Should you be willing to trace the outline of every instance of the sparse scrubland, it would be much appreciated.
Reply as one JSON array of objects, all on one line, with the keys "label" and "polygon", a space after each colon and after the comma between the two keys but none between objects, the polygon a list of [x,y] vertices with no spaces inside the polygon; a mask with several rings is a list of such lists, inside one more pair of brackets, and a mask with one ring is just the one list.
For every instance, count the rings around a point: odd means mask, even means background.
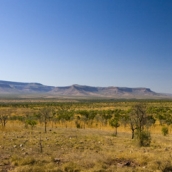
[{"label": "sparse scrubland", "polygon": [[82,172],[113,172],[117,171],[126,172],[136,172],[143,171],[147,172],[151,171],[164,172],[172,171],[172,137],[171,133],[172,115],[172,101],[162,100],[152,100],[132,101],[122,100],[118,101],[112,100],[94,100],[59,102],[53,100],[40,102],[38,101],[21,101],[17,102],[7,101],[1,101],[0,106],[0,171],[4,172],[8,171],[13,172]]}]

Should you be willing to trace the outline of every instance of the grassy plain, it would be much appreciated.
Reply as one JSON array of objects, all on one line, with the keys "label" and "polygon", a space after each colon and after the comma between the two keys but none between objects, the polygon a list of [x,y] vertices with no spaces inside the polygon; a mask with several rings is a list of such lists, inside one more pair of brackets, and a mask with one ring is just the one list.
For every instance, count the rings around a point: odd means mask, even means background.
[{"label": "grassy plain", "polygon": [[[108,123],[103,125],[94,120],[90,126],[90,122],[82,128],[76,128],[75,119],[73,118],[68,121],[60,121],[56,123],[52,121],[48,122],[47,129],[47,133],[44,133],[44,126],[42,123],[38,123],[32,130],[30,126],[26,127],[22,121],[16,120],[9,120],[4,128],[1,127],[0,132],[0,171],[5,172],[9,171],[14,172],[77,172],[81,171],[86,172],[113,172],[117,171],[126,172],[137,172],[141,171],[146,172],[152,171],[163,172],[172,170],[172,137],[171,132],[166,136],[163,136],[161,132],[161,127],[158,122],[153,125],[150,128],[152,140],[150,147],[139,147],[135,139],[131,140],[131,132],[129,126],[120,125],[118,129],[118,136],[113,136],[114,130]],[[118,101],[112,100],[105,100],[98,101],[94,100],[90,101],[81,101],[75,100],[63,103],[61,101],[53,100],[48,101],[34,100],[4,101],[3,99],[0,109],[11,109],[12,111],[11,115],[13,116],[17,115],[22,116],[29,112],[40,109],[42,107],[51,107],[56,108],[64,103],[69,109],[73,109],[76,113],[79,110],[112,110],[116,109],[127,110],[139,101],[126,101],[122,100]],[[172,109],[172,102],[163,100],[163,101],[142,100],[141,102],[146,103],[148,107],[163,107]],[[171,126],[168,127],[171,130]]]}]

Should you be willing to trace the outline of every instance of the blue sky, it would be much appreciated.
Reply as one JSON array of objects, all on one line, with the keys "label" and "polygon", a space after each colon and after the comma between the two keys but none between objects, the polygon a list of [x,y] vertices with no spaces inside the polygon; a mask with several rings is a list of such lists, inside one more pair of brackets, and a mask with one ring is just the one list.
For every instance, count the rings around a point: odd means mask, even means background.
[{"label": "blue sky", "polygon": [[170,0],[89,0],[0,0],[0,75],[0,80],[27,82],[38,82],[46,85],[61,86],[76,84],[95,86],[112,86],[135,87],[147,87],[157,92],[172,93],[172,1]]}]

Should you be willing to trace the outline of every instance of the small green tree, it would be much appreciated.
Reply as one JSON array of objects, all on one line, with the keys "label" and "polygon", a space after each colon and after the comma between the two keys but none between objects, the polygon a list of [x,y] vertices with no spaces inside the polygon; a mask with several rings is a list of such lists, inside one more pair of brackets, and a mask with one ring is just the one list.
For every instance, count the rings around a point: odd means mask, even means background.
[{"label": "small green tree", "polygon": [[38,125],[37,124],[36,120],[32,119],[28,119],[27,121],[26,119],[26,123],[31,126],[32,131],[34,127],[34,126]]},{"label": "small green tree", "polygon": [[121,125],[119,123],[119,119],[118,118],[115,118],[111,119],[109,123],[110,123],[111,126],[115,128],[115,132],[114,135],[117,136],[117,128]]},{"label": "small green tree", "polygon": [[[137,138],[138,141],[140,146],[147,146],[149,145],[151,141],[151,136],[149,131],[148,133],[148,129],[149,125],[147,125],[148,123],[148,116],[146,110],[146,105],[141,103],[137,103],[139,104],[134,105],[131,110],[130,117],[130,124],[133,124],[131,125],[132,133],[133,136],[133,130],[136,130]],[[145,129],[146,126],[146,131]]]},{"label": "small green tree", "polygon": [[167,126],[163,126],[161,130],[163,135],[165,136],[168,135],[169,131]]}]

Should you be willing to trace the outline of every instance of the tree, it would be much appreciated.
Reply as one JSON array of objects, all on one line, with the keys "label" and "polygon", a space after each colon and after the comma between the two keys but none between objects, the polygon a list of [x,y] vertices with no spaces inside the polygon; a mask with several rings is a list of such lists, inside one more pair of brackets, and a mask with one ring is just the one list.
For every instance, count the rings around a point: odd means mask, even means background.
[{"label": "tree", "polygon": [[151,140],[150,135],[151,134],[147,131],[145,131],[145,127],[147,123],[148,117],[146,110],[146,108],[145,104],[139,103],[135,105],[134,105],[131,110],[130,116],[129,120],[130,118],[130,124],[132,132],[132,138],[134,138],[134,132],[136,129],[137,133],[137,138],[139,142],[139,145],[142,146],[147,146],[149,145]]},{"label": "tree", "polygon": [[89,123],[91,126],[94,119],[97,114],[97,111],[93,111],[93,110],[90,111],[84,110],[80,111],[77,111],[79,112],[77,113],[81,115],[81,119],[84,123],[84,129],[86,124],[88,125]]},{"label": "tree", "polygon": [[37,123],[36,120],[32,119],[28,119],[27,121],[26,119],[26,123],[31,126],[32,131],[34,127]]},{"label": "tree", "polygon": [[113,116],[111,120],[109,122],[110,125],[115,128],[115,132],[114,135],[117,136],[117,129],[120,125],[119,120],[120,122],[121,117],[122,113],[121,115],[122,111],[118,109],[117,109],[113,111],[111,111],[112,116]]},{"label": "tree", "polygon": [[114,116],[114,118],[110,120],[110,125],[115,128],[115,132],[114,135],[117,136],[117,128],[120,126],[119,122],[119,118],[115,118]]},{"label": "tree", "polygon": [[139,132],[143,131],[144,127],[146,124],[146,116],[147,118],[146,110],[146,106],[143,104],[136,104],[133,109],[133,112],[136,116],[137,128]]},{"label": "tree", "polygon": [[163,124],[171,125],[172,123],[172,115],[171,117],[172,110],[168,107],[153,107],[153,106],[148,109],[149,114],[153,114],[151,115],[156,118],[158,120],[159,120],[160,125],[165,125]]},{"label": "tree", "polygon": [[45,134],[47,131],[47,126],[48,120],[49,122],[51,118],[52,119],[54,115],[53,110],[53,109],[46,107],[42,109],[41,109],[38,116],[39,116],[40,120],[40,121],[44,123],[44,130]]}]

